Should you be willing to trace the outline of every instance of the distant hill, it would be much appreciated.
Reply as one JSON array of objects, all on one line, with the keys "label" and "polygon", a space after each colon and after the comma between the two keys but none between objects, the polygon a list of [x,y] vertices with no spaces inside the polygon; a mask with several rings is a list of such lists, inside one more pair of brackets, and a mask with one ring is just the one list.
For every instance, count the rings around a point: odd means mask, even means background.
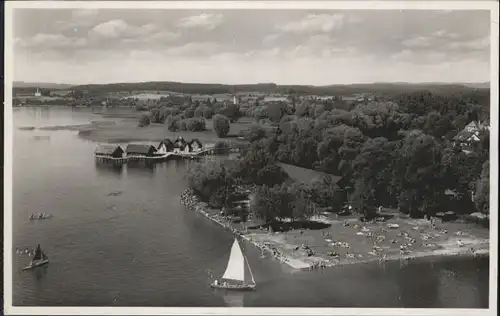
[{"label": "distant hill", "polygon": [[217,84],[193,83],[169,82],[141,82],[137,83],[127,83],[97,84],[73,86],[71,89],[80,90],[84,90],[95,93],[112,93],[127,91],[167,91],[191,94],[216,94],[244,92],[280,93],[289,94],[296,93],[300,94],[323,95],[350,95],[356,93],[366,93],[389,94],[422,91],[424,90],[436,93],[443,93],[469,91],[477,89],[489,89],[489,84],[433,83],[375,83],[321,86],[297,85],[278,85],[274,83],[246,84],[235,85]]},{"label": "distant hill", "polygon": [[42,89],[55,89],[62,90],[70,88],[72,85],[68,84],[52,83],[44,83],[32,82],[14,81],[13,84],[13,88],[36,88],[38,87]]},{"label": "distant hill", "polygon": [[463,83],[463,85],[471,88],[484,89],[489,89],[490,87],[490,82],[486,82],[482,83]]}]

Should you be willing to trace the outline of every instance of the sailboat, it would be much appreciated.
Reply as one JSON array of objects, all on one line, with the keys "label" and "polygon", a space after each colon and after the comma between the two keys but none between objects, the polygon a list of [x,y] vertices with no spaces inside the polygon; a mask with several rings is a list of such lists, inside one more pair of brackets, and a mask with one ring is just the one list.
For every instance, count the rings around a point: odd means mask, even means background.
[{"label": "sailboat", "polygon": [[40,244],[38,244],[35,254],[29,265],[24,268],[23,269],[23,270],[27,270],[35,268],[43,265],[49,263],[49,259],[41,249]]},{"label": "sailboat", "polygon": [[[228,263],[225,271],[221,279],[222,280],[215,280],[210,286],[213,288],[233,290],[255,290],[256,286],[253,274],[249,265],[246,257],[243,253],[237,239],[235,238],[231,251]],[[248,274],[244,271],[248,269]],[[249,276],[252,280],[247,280]]]}]

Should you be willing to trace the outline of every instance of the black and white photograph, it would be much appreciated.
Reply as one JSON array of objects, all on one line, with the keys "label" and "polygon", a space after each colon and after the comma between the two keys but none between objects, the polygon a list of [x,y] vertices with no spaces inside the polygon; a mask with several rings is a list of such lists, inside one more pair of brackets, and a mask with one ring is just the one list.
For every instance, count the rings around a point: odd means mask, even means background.
[{"label": "black and white photograph", "polygon": [[137,314],[255,314],[402,315],[416,309],[423,315],[497,315],[498,136],[498,1],[443,2],[357,1],[192,2],[188,1],[6,1],[5,8],[4,312],[8,315]]}]

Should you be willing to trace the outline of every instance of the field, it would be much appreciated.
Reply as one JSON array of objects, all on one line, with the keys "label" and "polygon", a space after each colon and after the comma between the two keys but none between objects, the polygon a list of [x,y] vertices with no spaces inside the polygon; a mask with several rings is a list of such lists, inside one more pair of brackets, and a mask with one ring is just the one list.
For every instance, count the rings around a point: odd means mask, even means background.
[{"label": "field", "polygon": [[307,184],[308,184],[316,180],[320,180],[323,176],[327,175],[333,177],[335,181],[338,181],[341,177],[331,175],[318,171],[310,169],[303,168],[296,166],[284,163],[280,163],[280,165],[284,170],[293,180]]},{"label": "field", "polygon": [[[158,142],[166,138],[172,139],[181,136],[188,139],[198,138],[203,144],[212,144],[221,140],[213,130],[213,124],[212,120],[206,120],[206,131],[198,132],[180,131],[172,132],[168,130],[166,124],[152,124],[146,127],[138,127],[138,123],[137,118],[123,118],[115,120],[116,125],[106,125],[82,127],[80,129],[79,136],[85,139],[98,142],[114,143],[118,143],[138,141],[145,141]],[[237,141],[236,138],[242,130],[246,129],[251,121],[250,119],[243,119],[239,122],[231,124],[229,135],[223,140],[232,141]],[[117,113],[114,115],[123,117],[132,113]]]}]

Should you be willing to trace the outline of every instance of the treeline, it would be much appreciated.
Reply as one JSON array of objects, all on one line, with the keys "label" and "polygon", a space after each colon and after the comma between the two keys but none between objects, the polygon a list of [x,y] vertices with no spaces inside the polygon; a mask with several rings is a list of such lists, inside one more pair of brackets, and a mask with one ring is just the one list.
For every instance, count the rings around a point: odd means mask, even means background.
[{"label": "treeline", "polygon": [[82,85],[71,87],[72,90],[88,91],[94,93],[114,93],[128,91],[166,91],[189,94],[231,94],[239,92],[253,92],[277,94],[320,95],[351,95],[357,93],[375,93],[383,95],[392,95],[400,93],[421,91],[426,90],[435,93],[445,94],[460,93],[481,93],[489,91],[489,88],[482,88],[470,87],[460,84],[425,84],[391,83],[357,84],[347,85],[314,86],[298,85],[279,85],[272,83],[249,84],[239,85],[210,84],[194,83],[166,82],[142,82],[140,83],[122,83],[98,85]]},{"label": "treeline", "polygon": [[[454,138],[469,122],[487,118],[490,110],[455,96],[444,97],[426,93],[400,95],[396,102],[387,101],[359,104],[351,110],[332,109],[314,112],[312,116],[310,111],[296,111],[291,115],[284,115],[279,122],[279,131],[272,138],[261,140],[267,149],[277,160],[304,167],[318,170],[343,177],[342,188],[348,201],[364,213],[370,206],[381,205],[395,207],[414,216],[433,214],[444,208],[447,200],[446,190],[455,192],[461,199],[465,208],[472,202],[472,197],[487,192],[476,189],[481,177],[481,172],[489,158],[489,130],[481,129],[478,142],[471,141],[467,149],[458,145]],[[483,212],[485,207],[477,207]],[[476,196],[476,201],[482,197]]]},{"label": "treeline", "polygon": [[150,103],[147,105],[140,105],[135,108],[139,111],[149,111],[149,114],[142,115],[139,120],[139,126],[143,127],[153,123],[157,123],[166,124],[169,131],[204,131],[206,128],[206,119],[213,119],[213,126],[214,130],[220,138],[226,137],[230,130],[230,123],[238,120],[241,115],[238,105],[231,102],[219,102],[215,99],[208,99],[203,102],[196,100],[194,101],[189,97],[173,100],[169,97]]},{"label": "treeline", "polygon": [[188,174],[189,187],[194,190],[199,197],[213,208],[220,208],[229,214],[242,216],[243,222],[248,214],[238,207],[237,212],[230,206],[238,196],[237,187],[242,186],[251,186],[255,187],[251,201],[250,209],[256,217],[264,220],[269,223],[287,219],[294,221],[307,219],[317,211],[321,209],[332,211],[343,202],[337,198],[337,190],[333,177],[327,176],[320,180],[311,184],[304,184],[293,181],[264,146],[257,142],[244,150],[241,158],[237,160],[217,161],[196,164],[190,170]]}]

